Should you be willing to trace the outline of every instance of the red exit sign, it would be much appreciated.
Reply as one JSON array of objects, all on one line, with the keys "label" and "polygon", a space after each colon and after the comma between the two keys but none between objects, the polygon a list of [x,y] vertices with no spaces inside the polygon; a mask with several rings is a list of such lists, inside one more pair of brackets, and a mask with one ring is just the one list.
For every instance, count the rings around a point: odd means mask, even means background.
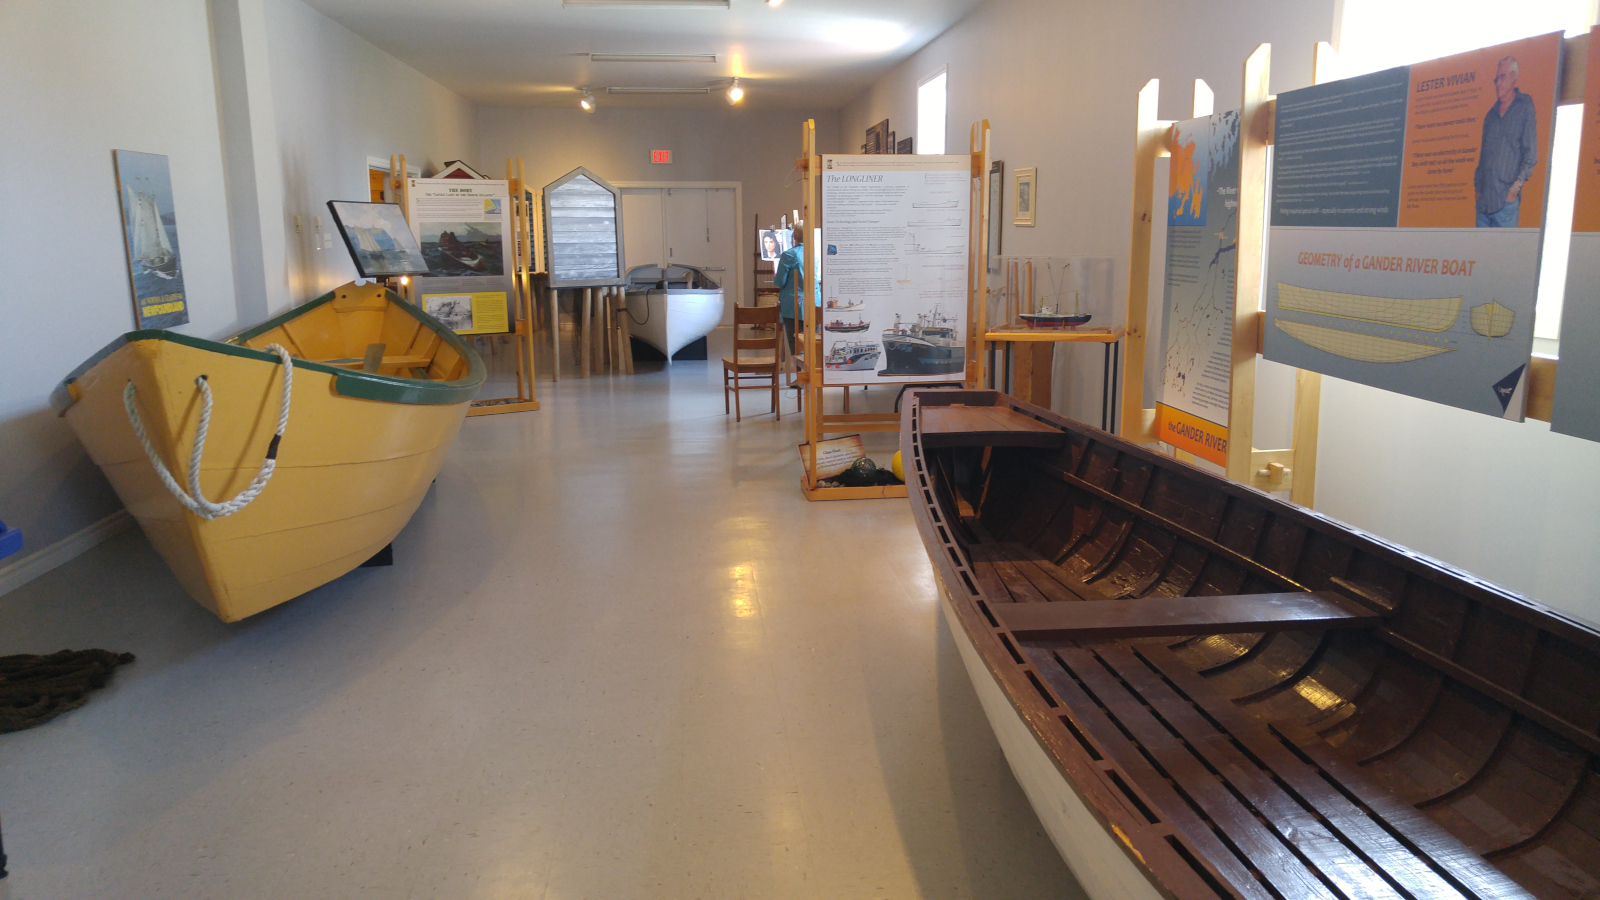
[{"label": "red exit sign", "polygon": [[672,164],[672,152],[669,150],[651,150],[651,164]]}]

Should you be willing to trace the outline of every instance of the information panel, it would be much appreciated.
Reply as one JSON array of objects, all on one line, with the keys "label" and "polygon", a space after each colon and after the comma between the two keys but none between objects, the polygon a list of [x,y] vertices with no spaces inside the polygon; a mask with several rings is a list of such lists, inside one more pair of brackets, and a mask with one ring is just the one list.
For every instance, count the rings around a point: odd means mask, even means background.
[{"label": "information panel", "polygon": [[502,180],[412,178],[409,182],[409,221],[432,275],[415,279],[415,293],[423,309],[459,334],[508,333],[511,329],[510,304],[513,288],[514,261],[508,181]]},{"label": "information panel", "polygon": [[1460,408],[1519,421],[1524,415],[1528,358],[1531,354],[1543,211],[1563,35],[1556,33],[1281,94],[1277,99],[1263,355],[1270,360]]},{"label": "information panel", "polygon": [[1161,326],[1162,384],[1157,404],[1156,432],[1159,439],[1218,465],[1226,465],[1231,385],[1231,350],[1238,253],[1240,164],[1238,110],[1175,123],[1171,132],[1164,303]]},{"label": "information panel", "polygon": [[824,155],[822,172],[823,382],[828,385],[962,381],[965,377],[968,313],[971,159],[968,155]]},{"label": "information panel", "polygon": [[1600,442],[1600,26],[1590,31],[1571,242],[1560,335],[1560,358],[1551,423],[1554,431]]}]

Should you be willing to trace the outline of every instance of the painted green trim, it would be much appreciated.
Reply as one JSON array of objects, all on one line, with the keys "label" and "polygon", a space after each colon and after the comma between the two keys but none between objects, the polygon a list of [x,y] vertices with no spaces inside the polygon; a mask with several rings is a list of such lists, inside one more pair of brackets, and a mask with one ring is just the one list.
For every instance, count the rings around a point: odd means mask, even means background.
[{"label": "painted green trim", "polygon": [[[462,378],[447,382],[433,381],[354,371],[296,359],[295,369],[325,373],[334,376],[333,388],[338,395],[387,402],[420,405],[444,405],[470,402],[486,380],[486,367],[474,349],[440,321],[391,292],[386,292],[388,301],[397,305],[436,333],[468,361],[469,370]],[[63,411],[73,403],[67,386],[126,344],[148,340],[166,341],[210,352],[273,363],[279,362],[275,353],[241,346],[239,342],[255,337],[332,300],[332,292],[264,323],[255,326],[223,342],[215,341],[165,330],[151,329],[129,332],[114,340],[77,367],[52,391],[51,402],[59,410]]]}]

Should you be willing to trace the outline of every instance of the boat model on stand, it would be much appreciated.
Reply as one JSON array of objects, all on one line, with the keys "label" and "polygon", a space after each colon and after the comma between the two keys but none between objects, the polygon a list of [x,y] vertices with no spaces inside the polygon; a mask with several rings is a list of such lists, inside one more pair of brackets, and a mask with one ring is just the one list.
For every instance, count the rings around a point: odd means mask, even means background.
[{"label": "boat model on stand", "polygon": [[968,673],[1014,773],[1052,839],[1091,898],[1587,898],[1600,886],[1600,630],[1461,571],[1318,514],[993,391],[910,392],[902,414],[901,449],[914,517],[937,576],[943,610]]},{"label": "boat model on stand", "polygon": [[1082,314],[1078,291],[1074,291],[1073,312],[1058,311],[1047,305],[1039,307],[1035,312],[1018,314],[1020,318],[1031,328],[1044,327],[1065,327],[1074,328],[1085,324],[1093,317],[1089,314]]},{"label": "boat model on stand", "polygon": [[828,369],[843,371],[873,370],[876,366],[881,354],[878,344],[868,342],[841,341],[833,343],[823,365]]},{"label": "boat model on stand", "polygon": [[943,314],[936,304],[930,312],[918,314],[915,324],[905,326],[897,314],[894,324],[883,332],[882,341],[886,358],[886,368],[878,373],[883,376],[906,375],[934,375],[960,373],[965,369],[965,347],[958,337],[954,317]]}]

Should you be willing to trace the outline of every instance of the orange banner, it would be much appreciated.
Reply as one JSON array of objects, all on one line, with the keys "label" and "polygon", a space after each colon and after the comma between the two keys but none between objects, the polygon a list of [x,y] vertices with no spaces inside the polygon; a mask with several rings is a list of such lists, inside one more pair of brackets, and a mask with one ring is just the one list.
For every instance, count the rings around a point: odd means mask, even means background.
[{"label": "orange banner", "polygon": [[1158,402],[1156,409],[1156,434],[1158,439],[1221,466],[1227,465],[1228,428]]},{"label": "orange banner", "polygon": [[1511,89],[1528,96],[1535,108],[1537,161],[1528,180],[1521,187],[1518,227],[1539,227],[1542,218],[1562,42],[1562,34],[1553,33],[1410,66],[1410,96],[1401,178],[1399,227],[1470,228],[1476,225],[1475,177],[1481,154],[1486,117],[1499,103],[1497,84],[1508,79],[1500,63],[1515,59],[1515,70],[1509,74],[1508,103]]}]

